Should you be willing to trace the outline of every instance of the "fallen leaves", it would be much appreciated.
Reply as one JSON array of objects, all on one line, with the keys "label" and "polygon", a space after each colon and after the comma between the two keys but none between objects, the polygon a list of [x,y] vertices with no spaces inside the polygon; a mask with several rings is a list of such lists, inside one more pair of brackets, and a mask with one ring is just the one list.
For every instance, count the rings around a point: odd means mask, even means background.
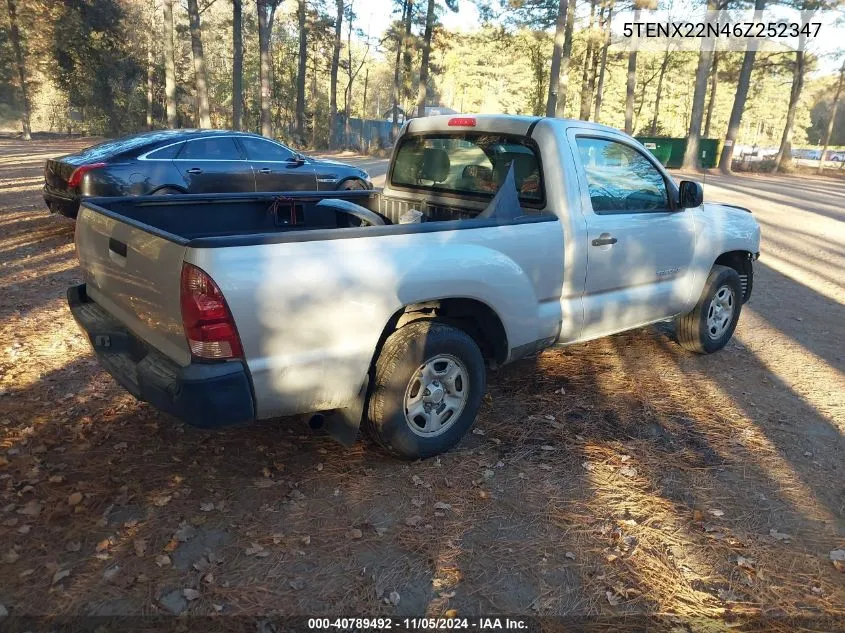
[{"label": "fallen leaves", "polygon": [[423,521],[423,517],[419,515],[414,515],[405,519],[405,524],[411,527],[415,527],[419,525]]},{"label": "fallen leaves", "polygon": [[172,499],[172,495],[161,495],[153,498],[153,504],[158,507],[163,507],[170,503]]},{"label": "fallen leaves", "polygon": [[146,539],[141,538],[133,540],[133,545],[134,551],[137,557],[143,557],[147,550],[147,543]]},{"label": "fallen leaves", "polygon": [[171,566],[172,562],[170,557],[166,554],[162,554],[156,556],[155,562],[158,567],[162,568]]},{"label": "fallen leaves", "polygon": [[769,534],[771,537],[777,540],[786,542],[790,541],[792,537],[788,534],[780,532],[775,529],[770,529]]},{"label": "fallen leaves", "polygon": [[191,588],[184,588],[182,593],[186,600],[191,601],[197,600],[201,595],[199,591],[195,589]]},{"label": "fallen leaves", "polygon": [[270,552],[266,550],[263,546],[257,543],[251,543],[250,546],[245,549],[245,554],[248,556],[254,556],[258,558],[263,558],[269,556]]},{"label": "fallen leaves", "polygon": [[26,503],[24,507],[17,511],[17,513],[26,516],[34,517],[38,516],[41,512],[43,508],[43,504],[36,500],[32,500]]},{"label": "fallen leaves", "polygon": [[352,528],[347,534],[348,538],[353,539],[361,539],[363,535],[362,531],[361,530],[357,528]]},{"label": "fallen leaves", "polygon": [[449,504],[441,501],[439,501],[434,504],[434,508],[437,510],[451,510],[452,508],[453,507]]},{"label": "fallen leaves", "polygon": [[52,578],[52,584],[54,585],[71,575],[70,574],[70,570],[65,569],[63,570],[59,570],[55,572]]},{"label": "fallen leaves", "polygon": [[83,498],[83,494],[77,491],[69,495],[66,503],[70,506],[76,506],[82,502]]}]

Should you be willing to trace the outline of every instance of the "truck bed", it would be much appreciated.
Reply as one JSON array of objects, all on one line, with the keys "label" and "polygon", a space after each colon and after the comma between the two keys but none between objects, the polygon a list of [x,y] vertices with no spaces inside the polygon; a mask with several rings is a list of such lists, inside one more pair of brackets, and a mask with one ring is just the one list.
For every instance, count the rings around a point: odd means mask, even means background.
[{"label": "truck bed", "polygon": [[459,206],[421,199],[405,199],[384,196],[380,191],[361,191],[236,194],[184,195],[96,198],[85,201],[85,205],[107,216],[124,221],[130,220],[136,226],[183,244],[202,239],[267,235],[325,229],[352,228],[360,225],[356,218],[318,205],[320,201],[329,198],[337,198],[350,201],[378,214],[388,224],[397,224],[402,213],[410,209],[421,210],[426,222],[472,219],[485,205]]}]

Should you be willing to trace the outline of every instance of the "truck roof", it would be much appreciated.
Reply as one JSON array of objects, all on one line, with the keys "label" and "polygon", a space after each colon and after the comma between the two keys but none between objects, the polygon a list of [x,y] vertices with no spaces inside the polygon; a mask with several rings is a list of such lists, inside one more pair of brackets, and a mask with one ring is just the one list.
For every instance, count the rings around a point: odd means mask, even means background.
[{"label": "truck roof", "polygon": [[[615,128],[593,122],[564,118],[501,114],[454,114],[450,115],[440,115],[410,119],[404,133],[422,133],[448,130],[455,131],[462,130],[506,134],[527,135],[536,124],[542,120],[547,120],[564,129],[572,127],[584,128],[605,131],[620,132]],[[467,119],[467,124],[461,124],[460,119]],[[451,126],[449,121],[456,121]],[[473,121],[474,125],[468,122]]]}]

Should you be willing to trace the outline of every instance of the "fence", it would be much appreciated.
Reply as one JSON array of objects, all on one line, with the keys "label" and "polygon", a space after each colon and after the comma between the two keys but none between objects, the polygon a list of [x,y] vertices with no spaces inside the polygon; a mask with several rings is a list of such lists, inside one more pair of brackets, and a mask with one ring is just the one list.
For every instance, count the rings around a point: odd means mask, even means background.
[{"label": "fence", "polygon": [[367,149],[390,147],[392,143],[391,135],[392,121],[367,119],[362,119],[350,116],[348,137],[345,136],[345,122],[342,117],[337,117],[335,124],[335,137],[342,146],[356,149],[360,151]]}]

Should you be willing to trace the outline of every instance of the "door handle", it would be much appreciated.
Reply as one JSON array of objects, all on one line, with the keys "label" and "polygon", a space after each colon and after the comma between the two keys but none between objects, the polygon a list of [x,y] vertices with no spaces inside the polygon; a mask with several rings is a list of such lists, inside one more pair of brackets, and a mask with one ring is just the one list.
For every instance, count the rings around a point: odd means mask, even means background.
[{"label": "door handle", "polygon": [[187,173],[192,174],[201,174],[203,170],[197,167],[194,167],[187,170]]},{"label": "door handle", "polygon": [[592,246],[598,246],[611,245],[617,243],[617,238],[608,236],[610,235],[605,234],[605,236],[597,238],[592,240]]},{"label": "door handle", "polygon": [[265,174],[269,174],[271,173],[271,169],[267,167],[257,170],[259,171],[259,173]]},{"label": "door handle", "polygon": [[127,255],[127,244],[118,240],[114,238],[109,238],[109,250],[119,256],[125,258]]}]

